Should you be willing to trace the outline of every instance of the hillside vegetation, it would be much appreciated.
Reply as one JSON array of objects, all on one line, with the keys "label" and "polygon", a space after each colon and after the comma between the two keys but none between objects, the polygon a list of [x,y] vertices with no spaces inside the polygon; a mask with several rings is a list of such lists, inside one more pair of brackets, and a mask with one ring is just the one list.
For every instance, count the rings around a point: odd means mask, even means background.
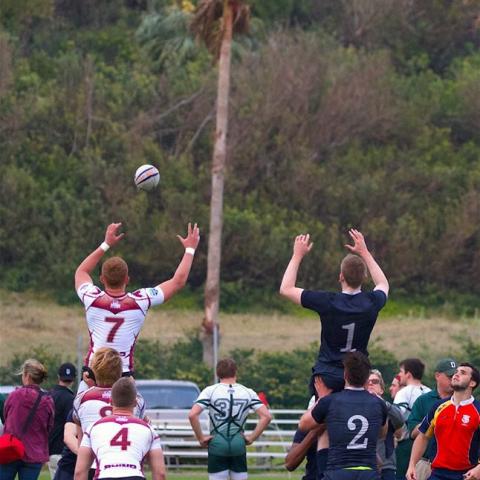
[{"label": "hillside vegetation", "polygon": [[[252,0],[251,34],[236,44],[233,66],[222,266],[222,307],[267,305],[275,292],[289,256],[293,235],[309,231],[316,245],[299,273],[305,285],[334,287],[348,227],[360,228],[391,280],[393,295],[441,304],[446,293],[471,315],[476,307],[480,272],[480,78],[479,27],[480,1],[421,0],[316,1]],[[0,19],[0,284],[5,290],[51,292],[64,301],[77,263],[102,241],[106,223],[122,220],[127,237],[115,252],[127,258],[132,277],[148,284],[170,276],[182,252],[174,234],[183,232],[188,221],[199,222],[203,237],[190,280],[190,288],[200,296],[205,278],[209,194],[216,73],[210,54],[193,40],[187,28],[197,1],[151,0],[2,0]],[[153,163],[161,169],[161,188],[150,194],[136,192],[131,179],[136,168],[143,163]],[[59,334],[57,310],[79,325],[80,310],[60,310],[49,305],[42,320],[34,314],[39,339],[52,324],[51,335]],[[168,333],[168,321],[155,319],[160,337]],[[1,311],[2,322],[10,322],[5,308]],[[69,341],[73,332],[67,329],[64,338]]]}]

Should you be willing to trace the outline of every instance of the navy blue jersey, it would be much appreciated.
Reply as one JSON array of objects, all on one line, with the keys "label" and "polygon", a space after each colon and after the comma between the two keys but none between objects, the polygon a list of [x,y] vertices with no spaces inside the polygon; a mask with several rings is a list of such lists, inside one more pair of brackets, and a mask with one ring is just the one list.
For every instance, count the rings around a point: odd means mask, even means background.
[{"label": "navy blue jersey", "polygon": [[345,353],[352,351],[359,351],[368,356],[367,345],[379,312],[385,304],[387,299],[386,294],[380,290],[369,292],[360,292],[356,294],[351,294],[304,290],[301,296],[302,307],[313,310],[319,314],[321,323],[321,342],[317,361],[331,363],[343,367],[341,362]]},{"label": "navy blue jersey", "polygon": [[350,467],[370,467],[375,470],[377,466],[376,457],[376,445],[382,425],[386,424],[387,416],[387,408],[384,401],[362,389],[347,389],[343,391],[329,395],[321,399],[313,408],[311,413],[316,422],[321,423],[326,422],[329,439],[329,445],[327,469],[332,470]]}]

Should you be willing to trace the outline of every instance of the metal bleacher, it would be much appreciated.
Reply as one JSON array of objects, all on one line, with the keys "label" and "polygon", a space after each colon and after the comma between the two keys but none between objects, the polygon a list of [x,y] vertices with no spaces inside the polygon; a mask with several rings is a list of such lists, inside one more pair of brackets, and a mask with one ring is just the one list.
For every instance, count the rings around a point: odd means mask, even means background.
[{"label": "metal bleacher", "polygon": [[[146,413],[156,431],[160,435],[166,463],[169,468],[196,468],[206,465],[207,457],[207,449],[200,447],[195,437],[188,420],[188,410],[182,411],[180,410],[169,418],[164,418],[161,411],[149,410]],[[269,469],[282,468],[286,454],[291,444],[299,418],[305,412],[301,410],[271,410],[272,420],[268,428],[254,444],[247,447],[247,459],[249,463],[249,468],[258,469]],[[200,418],[202,427],[205,434],[209,434],[209,417],[205,415]],[[254,416],[246,420],[246,433],[250,433],[257,420]]]}]

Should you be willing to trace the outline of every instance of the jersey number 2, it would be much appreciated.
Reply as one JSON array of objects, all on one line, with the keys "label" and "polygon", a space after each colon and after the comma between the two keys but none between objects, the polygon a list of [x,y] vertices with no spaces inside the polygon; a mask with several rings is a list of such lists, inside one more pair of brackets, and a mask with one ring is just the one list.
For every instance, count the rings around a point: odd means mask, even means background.
[{"label": "jersey number 2", "polygon": [[123,428],[111,439],[110,444],[112,446],[120,446],[122,451],[123,450],[127,450],[128,446],[132,445],[131,444],[131,443],[128,439],[128,428]]},{"label": "jersey number 2", "polygon": [[349,443],[346,448],[349,449],[366,449],[368,444],[368,438],[364,438],[362,443],[360,443],[361,438],[364,436],[368,429],[369,424],[368,419],[361,415],[354,415],[348,419],[347,425],[349,430],[353,431],[357,430],[358,425],[357,422],[361,423],[360,424],[360,428],[354,437]]},{"label": "jersey number 2", "polygon": [[113,325],[109,333],[107,338],[107,342],[113,342],[116,334],[119,329],[123,323],[124,323],[125,319],[121,317],[105,317],[105,322],[109,323],[113,323]]}]

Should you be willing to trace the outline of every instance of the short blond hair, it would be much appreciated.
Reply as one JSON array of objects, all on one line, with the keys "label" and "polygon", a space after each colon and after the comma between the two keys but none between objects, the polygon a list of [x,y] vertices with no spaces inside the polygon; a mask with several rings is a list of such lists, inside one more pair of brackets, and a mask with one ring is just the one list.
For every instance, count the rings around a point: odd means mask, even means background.
[{"label": "short blond hair", "polygon": [[18,373],[20,375],[28,375],[34,383],[38,385],[42,383],[48,376],[48,372],[45,366],[37,360],[32,358],[24,361],[20,370]]},{"label": "short blond hair", "polygon": [[102,347],[95,352],[92,359],[91,368],[94,373],[97,385],[102,386],[111,387],[122,375],[122,359],[119,353],[115,349],[108,347]]},{"label": "short blond hair", "polygon": [[116,256],[110,258],[103,263],[101,271],[105,285],[111,288],[118,288],[123,286],[128,276],[128,266],[126,262],[120,257]]}]

